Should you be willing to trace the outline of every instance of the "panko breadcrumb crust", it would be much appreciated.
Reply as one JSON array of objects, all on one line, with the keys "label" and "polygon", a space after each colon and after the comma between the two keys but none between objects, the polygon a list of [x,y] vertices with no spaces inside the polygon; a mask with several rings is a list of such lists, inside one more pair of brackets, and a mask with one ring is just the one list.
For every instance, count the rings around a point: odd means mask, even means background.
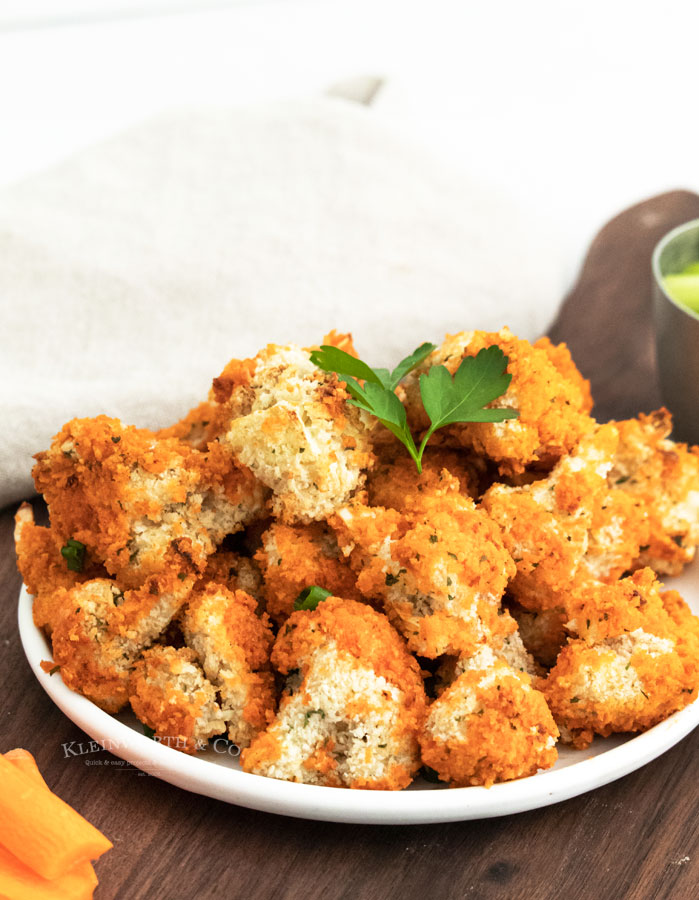
[{"label": "panko breadcrumb crust", "polygon": [[426,657],[474,652],[484,640],[502,630],[500,601],[515,568],[498,528],[469,498],[461,493],[459,481],[443,469],[440,475],[429,475],[423,489],[407,496],[403,512],[358,503],[340,510],[330,520],[342,548],[357,573],[357,586],[366,598],[381,598],[386,614],[403,635],[412,651]]},{"label": "panko breadcrumb crust", "polygon": [[136,587],[144,578],[170,566],[185,572],[201,570],[207,558],[226,534],[242,529],[246,523],[263,513],[267,494],[251,473],[216,444],[203,454],[174,439],[158,439],[149,431],[125,426],[118,420],[102,416],[92,419],[73,419],[55,438],[49,451],[37,454],[33,472],[36,488],[46,498],[53,532],[62,543],[70,537],[88,546],[89,560],[103,564],[109,573]]},{"label": "panko breadcrumb crust", "polygon": [[139,719],[153,730],[156,738],[168,746],[192,754],[204,748],[208,739],[225,731],[225,722],[213,687],[205,678],[193,651],[187,648],[176,649],[168,646],[158,646],[146,651],[131,672],[129,687],[129,700],[133,710]]},{"label": "panko breadcrumb crust", "polygon": [[[408,786],[420,764],[417,739],[424,719],[425,695],[418,662],[410,655],[400,637],[380,613],[356,601],[332,597],[319,604],[315,611],[297,611],[288,619],[276,640],[271,662],[281,674],[294,677],[282,697],[276,721],[242,753],[241,762],[245,771],[298,781],[344,787],[398,790]],[[329,704],[320,699],[313,681],[316,668],[323,666],[329,645],[332,649],[334,669],[340,675],[333,680],[332,670],[327,670],[324,686],[330,678]],[[291,752],[288,745],[307,740],[310,720],[319,732],[304,750],[296,767],[284,767],[283,758]],[[340,737],[350,734],[349,749]],[[343,681],[355,688],[343,693]]]},{"label": "panko breadcrumb crust", "polygon": [[426,726],[420,738],[423,762],[436,771],[440,779],[455,787],[474,785],[489,786],[498,781],[506,781],[535,774],[537,770],[548,768],[556,761],[557,753],[555,746],[558,731],[542,693],[532,688],[528,674],[514,670],[502,660],[496,660],[487,668],[466,670],[435,700],[429,710]]},{"label": "panko breadcrumb crust", "polygon": [[254,556],[262,571],[268,613],[276,622],[281,623],[293,613],[295,600],[308,585],[319,585],[337,596],[361,600],[362,596],[356,586],[356,576],[340,551],[334,533],[323,523],[291,526],[275,521],[262,536],[262,546]]},{"label": "panko breadcrumb crust", "polygon": [[495,408],[516,408],[519,413],[519,418],[502,423],[482,423],[454,424],[440,432],[440,440],[447,445],[469,448],[479,457],[486,458],[496,463],[502,475],[516,475],[532,465],[548,467],[575,447],[581,436],[591,428],[592,420],[589,415],[591,400],[589,385],[575,368],[567,348],[563,344],[554,349],[547,338],[533,345],[514,336],[506,327],[497,332],[463,332],[450,336],[412,373],[405,379],[404,388],[410,425],[417,431],[423,431],[429,424],[420,401],[419,375],[433,365],[444,365],[452,375],[466,356],[475,356],[480,350],[493,345],[499,346],[508,358],[507,370],[513,377],[506,393],[491,404]]},{"label": "panko breadcrumb crust", "polygon": [[[463,359],[494,343],[508,356],[509,389],[490,405],[516,409],[519,417],[500,423],[455,423],[433,434],[420,473],[400,442],[374,418],[352,405],[342,379],[313,365],[308,347],[270,345],[248,360],[231,360],[213,383],[209,396],[174,425],[152,433],[104,416],[70,421],[36,459],[34,482],[49,506],[50,527],[37,527],[28,503],[17,509],[15,536],[18,565],[33,600],[34,621],[52,641],[53,661],[65,683],[111,713],[129,704],[158,740],[191,754],[223,735],[242,749],[242,768],[258,775],[327,786],[393,790],[406,788],[424,763],[451,786],[484,785],[530,775],[556,762],[556,740],[583,748],[597,735],[645,730],[693,701],[699,687],[699,621],[677,592],[664,590],[656,575],[678,574],[694,557],[699,539],[699,448],[673,442],[667,409],[600,426],[591,415],[592,397],[565,344],[522,340],[504,330],[451,334],[397,389],[417,441],[429,424],[420,401],[419,378],[434,364],[455,372]],[[298,594],[315,584],[331,592],[315,609],[293,611]],[[351,335],[332,331],[322,341],[357,356]],[[69,539],[84,545],[84,553],[61,555]]]},{"label": "panko breadcrumb crust", "polygon": [[247,746],[252,738],[271,721],[275,707],[274,678],[269,665],[273,637],[267,614],[256,615],[257,602],[242,590],[231,591],[221,585],[211,584],[192,592],[183,615],[182,624],[185,641],[196,653],[206,676],[218,691],[223,714],[226,720],[229,738],[240,746]]}]

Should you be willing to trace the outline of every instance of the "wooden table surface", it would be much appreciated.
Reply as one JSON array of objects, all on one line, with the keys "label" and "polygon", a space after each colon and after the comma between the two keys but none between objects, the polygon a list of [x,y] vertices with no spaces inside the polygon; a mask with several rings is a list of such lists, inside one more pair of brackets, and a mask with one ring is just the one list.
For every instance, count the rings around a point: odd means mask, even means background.
[{"label": "wooden table surface", "polygon": [[[538,811],[483,821],[421,826],[353,826],[297,820],[241,809],[183,791],[127,767],[85,765],[86,760],[115,760],[108,752],[65,758],[61,744],[88,739],[52,703],[35,680],[21,651],[16,622],[16,604],[20,581],[13,562],[12,508],[0,512],[0,679],[4,698],[0,751],[19,745],[34,753],[49,785],[105,832],[116,845],[97,865],[99,900],[220,898],[288,898],[307,900],[314,898],[505,898],[511,900],[610,898],[682,900],[699,896],[699,842],[696,807],[699,766],[699,729],[657,760],[618,781],[580,797]],[[630,415],[658,405],[650,320],[649,259],[652,246],[668,228],[699,215],[699,197],[678,191],[638,205],[610,222],[592,245],[580,279],[550,333],[569,342],[579,366],[592,381],[600,418]]]}]

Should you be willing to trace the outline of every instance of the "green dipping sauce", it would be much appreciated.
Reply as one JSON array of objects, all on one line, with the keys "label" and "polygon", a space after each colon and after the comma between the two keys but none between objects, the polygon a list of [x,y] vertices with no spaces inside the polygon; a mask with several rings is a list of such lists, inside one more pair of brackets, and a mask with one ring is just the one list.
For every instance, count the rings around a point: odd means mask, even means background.
[{"label": "green dipping sauce", "polygon": [[682,272],[666,275],[663,280],[663,285],[667,293],[678,303],[699,314],[699,262],[695,262],[688,265]]}]

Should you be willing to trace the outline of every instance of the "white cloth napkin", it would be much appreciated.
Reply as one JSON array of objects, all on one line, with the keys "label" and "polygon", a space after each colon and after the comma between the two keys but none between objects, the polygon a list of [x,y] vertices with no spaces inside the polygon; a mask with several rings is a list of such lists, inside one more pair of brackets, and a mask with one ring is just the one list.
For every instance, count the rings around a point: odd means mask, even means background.
[{"label": "white cloth napkin", "polygon": [[471,328],[496,329],[505,324],[530,339],[543,331],[554,314],[564,289],[564,273],[554,234],[506,197],[447,168],[375,120],[372,112],[340,100],[322,100],[242,110],[179,112],[151,121],[0,194],[0,292],[3,345],[0,385],[4,422],[0,434],[0,506],[31,494],[31,454],[47,447],[53,434],[71,417],[105,413],[141,426],[158,427],[174,421],[206,396],[211,380],[231,357],[252,355],[267,342],[316,344],[330,328],[352,332],[361,355],[374,365],[392,364],[424,340],[440,341],[445,332]]}]

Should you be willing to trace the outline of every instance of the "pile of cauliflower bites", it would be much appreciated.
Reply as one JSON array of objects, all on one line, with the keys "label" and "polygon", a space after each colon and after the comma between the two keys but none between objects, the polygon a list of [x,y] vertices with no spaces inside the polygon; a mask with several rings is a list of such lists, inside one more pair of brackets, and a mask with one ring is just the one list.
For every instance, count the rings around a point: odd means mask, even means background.
[{"label": "pile of cauliflower bites", "polygon": [[[34,601],[34,620],[52,640],[53,662],[67,685],[114,714],[128,705],[160,741],[193,754],[221,735],[242,748],[241,765],[249,773],[297,782],[351,788],[403,789],[423,766],[451,786],[486,785],[526,776],[554,765],[559,740],[581,749],[597,735],[645,730],[694,700],[699,682],[699,621],[675,591],[665,591],[657,576],[676,575],[693,559],[699,539],[699,449],[671,442],[668,411],[601,425],[592,418],[590,392],[564,345],[520,340],[504,329],[498,333],[464,332],[448,337],[397,389],[416,439],[429,425],[420,400],[419,375],[435,364],[454,372],[463,358],[496,344],[508,358],[509,389],[491,405],[517,409],[519,417],[499,423],[452,424],[436,433],[426,451],[421,475],[403,446],[374,417],[350,404],[342,381],[312,364],[309,348],[269,346],[252,359],[231,361],[214,383],[208,399],[176,425],[156,433],[106,417],[71,420],[36,459],[35,482],[49,507],[50,527],[38,527],[27,503],[16,514],[16,544],[20,570]],[[313,608],[297,609],[299,595],[313,585],[331,594]],[[351,336],[331,333],[324,341],[354,354]]]}]

